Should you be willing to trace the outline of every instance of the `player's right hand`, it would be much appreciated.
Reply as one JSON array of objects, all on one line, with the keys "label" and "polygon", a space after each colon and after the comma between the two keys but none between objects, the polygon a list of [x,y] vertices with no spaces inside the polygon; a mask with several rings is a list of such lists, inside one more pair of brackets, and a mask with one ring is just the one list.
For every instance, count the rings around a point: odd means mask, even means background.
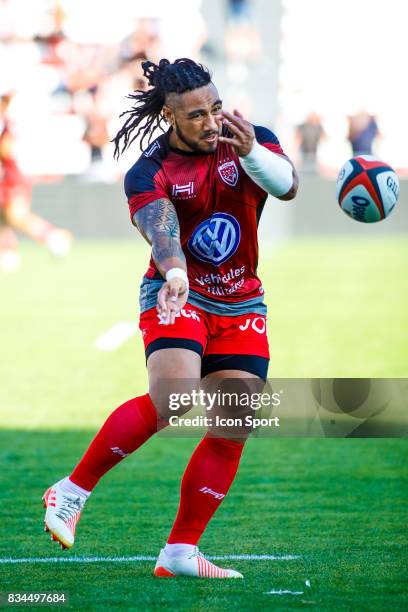
[{"label": "player's right hand", "polygon": [[160,324],[167,325],[174,324],[176,315],[177,315],[187,302],[188,294],[188,287],[184,280],[180,278],[174,278],[170,281],[166,281],[159,290],[158,295],[157,310],[160,316]]}]

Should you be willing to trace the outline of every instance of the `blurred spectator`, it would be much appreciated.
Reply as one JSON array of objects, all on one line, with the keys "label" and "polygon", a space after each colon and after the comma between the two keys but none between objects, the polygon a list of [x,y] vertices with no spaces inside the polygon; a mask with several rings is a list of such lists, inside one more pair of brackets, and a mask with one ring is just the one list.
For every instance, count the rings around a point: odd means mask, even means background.
[{"label": "blurred spectator", "polygon": [[[13,111],[15,156],[23,175],[49,176],[84,175],[84,180],[116,180],[121,169],[125,168],[126,156],[119,164],[113,161],[110,140],[117,130],[118,115],[125,109],[126,95],[136,89],[145,89],[146,83],[140,63],[147,58],[155,62],[161,57],[197,56],[208,34],[200,11],[202,0],[191,0],[183,6],[183,20],[170,4],[163,1],[149,3],[145,6],[130,0],[120,0],[119,4],[88,0],[84,3],[65,0],[0,0],[0,95],[14,90]],[[41,155],[38,155],[38,141],[41,141]]]},{"label": "blurred spectator", "polygon": [[68,231],[56,227],[44,219],[31,212],[31,184],[21,171],[15,158],[13,124],[9,118],[9,109],[12,98],[12,93],[0,96],[0,237],[0,268],[7,272],[12,272],[16,270],[19,264],[18,245],[16,231],[21,232],[32,239],[42,244],[54,255],[60,257],[65,256],[69,251],[72,239],[71,235]]},{"label": "blurred spectator", "polygon": [[375,117],[371,115],[365,110],[362,110],[358,113],[348,117],[349,127],[348,139],[352,148],[353,156],[365,154],[371,155],[374,141],[379,134],[378,126]]},{"label": "blurred spectator", "polygon": [[109,137],[106,122],[106,117],[99,113],[95,105],[94,109],[87,115],[87,125],[83,140],[89,144],[91,151],[91,162],[93,163],[102,160],[102,149],[109,141]]},{"label": "blurred spectator", "polygon": [[[31,0],[26,13],[21,11],[23,0],[0,0],[0,94],[12,90],[16,93],[13,103],[14,154],[22,173],[45,176],[85,173],[89,180],[115,180],[118,175],[118,168],[111,158],[110,140],[115,129],[113,123],[120,113],[127,94],[134,89],[143,89],[146,85],[140,63],[149,57],[154,60],[160,53],[159,17],[135,18],[141,9],[126,3],[127,16],[116,19],[117,11],[114,7],[104,6],[99,19],[104,22],[98,31],[98,36],[93,36],[94,29],[86,11],[82,26],[77,28],[73,19],[78,13],[78,4],[63,0]],[[122,32],[120,36],[103,38],[109,32],[110,16],[115,22],[115,27]],[[39,137],[42,143],[42,156],[37,155]],[[55,155],[55,146],[59,146],[59,154]]]},{"label": "blurred spectator", "polygon": [[224,46],[225,44],[227,86],[225,90],[225,97],[226,105],[230,108],[238,107],[245,116],[250,116],[252,111],[252,101],[249,92],[248,81],[251,70],[251,65],[260,60],[262,52],[262,48],[260,35],[254,23],[254,18],[251,0],[226,0],[226,23]]},{"label": "blurred spectator", "polygon": [[153,18],[141,18],[136,20],[133,32],[123,40],[120,46],[119,56],[122,61],[130,61],[136,59],[146,59],[148,56],[151,61],[159,60],[160,52],[160,43],[158,31],[158,20]]},{"label": "blurred spectator", "polygon": [[230,63],[236,63],[240,62],[244,63],[257,61],[261,55],[261,42],[259,34],[253,23],[253,18],[250,3],[246,0],[228,0],[227,5],[228,10],[227,17],[227,27],[225,35],[225,47],[227,58]]},{"label": "blurred spectator", "polygon": [[313,173],[317,171],[317,156],[319,144],[325,136],[324,128],[323,128],[320,117],[317,113],[311,112],[306,118],[304,122],[297,126],[296,131],[296,139],[299,150],[301,154],[301,169],[305,172],[311,172]]},{"label": "blurred spectator", "polygon": [[249,5],[248,0],[228,0],[229,9],[230,17],[235,20],[245,20],[250,18],[251,16],[250,6]]}]

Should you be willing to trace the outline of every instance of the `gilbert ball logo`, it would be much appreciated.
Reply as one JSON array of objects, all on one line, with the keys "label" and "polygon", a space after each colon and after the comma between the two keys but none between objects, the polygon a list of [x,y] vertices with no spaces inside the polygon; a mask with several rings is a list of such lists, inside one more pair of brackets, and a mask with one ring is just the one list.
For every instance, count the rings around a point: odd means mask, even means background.
[{"label": "gilbert ball logo", "polygon": [[208,219],[202,222],[194,231],[187,245],[190,251],[195,257],[201,261],[215,265],[220,265],[232,256],[236,251],[239,245],[241,236],[239,223],[235,217],[226,213],[215,213]]}]

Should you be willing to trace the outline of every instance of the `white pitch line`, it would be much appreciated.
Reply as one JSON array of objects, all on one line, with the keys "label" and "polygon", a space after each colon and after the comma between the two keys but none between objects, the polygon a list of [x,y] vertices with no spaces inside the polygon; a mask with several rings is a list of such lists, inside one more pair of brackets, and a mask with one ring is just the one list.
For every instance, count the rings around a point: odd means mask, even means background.
[{"label": "white pitch line", "polygon": [[[264,593],[266,595],[303,595],[305,591],[293,591],[285,589],[273,589],[269,591]],[[305,582],[306,587],[311,588],[311,584],[309,579],[308,578]]]},{"label": "white pitch line", "polygon": [[[27,558],[0,558],[0,564],[11,564],[26,563],[30,564],[45,563],[113,563],[132,562],[155,561],[158,556],[132,556],[130,557],[49,557]],[[205,557],[211,560],[238,560],[261,561],[265,560],[282,561],[299,559],[301,557],[297,555],[256,555],[245,554],[241,555],[216,555]]]},{"label": "white pitch line", "polygon": [[303,595],[304,593],[303,591],[299,591],[281,590],[272,590],[268,592],[263,593],[266,595]]},{"label": "white pitch line", "polygon": [[103,351],[113,351],[119,348],[128,340],[135,335],[137,328],[137,324],[129,321],[122,321],[116,323],[97,338],[95,342],[96,348]]},{"label": "white pitch line", "polygon": [[258,561],[267,560],[293,560],[301,558],[299,555],[260,555],[243,554],[239,555],[212,555],[207,557],[208,559],[219,560],[254,560]]}]

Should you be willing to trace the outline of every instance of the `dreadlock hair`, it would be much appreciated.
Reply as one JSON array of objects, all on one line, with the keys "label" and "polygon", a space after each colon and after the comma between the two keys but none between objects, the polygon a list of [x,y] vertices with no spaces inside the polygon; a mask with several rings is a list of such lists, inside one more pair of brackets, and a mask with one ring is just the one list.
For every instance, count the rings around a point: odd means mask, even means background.
[{"label": "dreadlock hair", "polygon": [[[139,89],[128,95],[128,98],[137,101],[131,109],[121,113],[120,117],[127,116],[126,120],[112,141],[115,145],[114,156],[116,160],[134,140],[142,133],[140,148],[143,149],[143,142],[147,135],[149,144],[153,132],[156,128],[160,128],[164,131],[162,124],[164,120],[162,109],[165,103],[166,95],[174,92],[179,94],[188,91],[207,85],[211,80],[211,74],[206,67],[187,58],[179,58],[172,63],[167,59],[161,59],[158,65],[150,61],[142,62],[143,73],[151,87],[145,91]],[[121,147],[122,138],[123,142]]]}]

